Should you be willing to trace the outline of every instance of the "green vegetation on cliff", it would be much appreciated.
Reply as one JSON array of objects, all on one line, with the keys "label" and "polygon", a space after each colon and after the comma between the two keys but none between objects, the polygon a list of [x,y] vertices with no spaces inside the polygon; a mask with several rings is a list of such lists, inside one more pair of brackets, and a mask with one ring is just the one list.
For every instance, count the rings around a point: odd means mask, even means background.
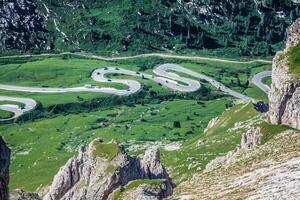
[{"label": "green vegetation on cliff", "polygon": [[288,55],[289,66],[292,73],[298,75],[299,77],[300,73],[300,44],[297,45],[293,47],[289,50]]}]

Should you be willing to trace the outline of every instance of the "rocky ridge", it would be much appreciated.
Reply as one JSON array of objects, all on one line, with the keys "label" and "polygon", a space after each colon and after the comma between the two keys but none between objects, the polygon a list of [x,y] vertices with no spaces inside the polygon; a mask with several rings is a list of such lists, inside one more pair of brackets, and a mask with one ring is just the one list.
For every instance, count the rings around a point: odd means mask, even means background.
[{"label": "rocky ridge", "polygon": [[158,149],[150,149],[146,151],[142,160],[127,155],[122,147],[115,144],[102,144],[100,140],[96,139],[87,147],[81,148],[78,156],[71,159],[60,170],[54,178],[53,182],[48,192],[43,199],[46,200],[68,200],[85,199],[94,200],[107,199],[114,190],[125,187],[130,181],[141,179],[161,179],[165,181],[165,190],[162,196],[165,197],[171,195],[173,190],[174,185],[165,169],[160,162],[160,154]]},{"label": "rocky ridge", "polygon": [[297,45],[300,41],[300,18],[287,30],[287,40],[286,47],[284,50],[277,53],[273,61],[272,72],[272,82],[271,91],[269,95],[270,108],[269,113],[270,122],[273,124],[284,124],[300,130],[300,80],[296,75],[291,73],[289,69],[288,54],[289,50]]},{"label": "rocky ridge", "polygon": [[4,141],[0,135],[0,199],[3,200],[8,200],[9,198],[8,188],[9,178],[9,174],[10,156],[11,152],[9,148],[6,145]]}]

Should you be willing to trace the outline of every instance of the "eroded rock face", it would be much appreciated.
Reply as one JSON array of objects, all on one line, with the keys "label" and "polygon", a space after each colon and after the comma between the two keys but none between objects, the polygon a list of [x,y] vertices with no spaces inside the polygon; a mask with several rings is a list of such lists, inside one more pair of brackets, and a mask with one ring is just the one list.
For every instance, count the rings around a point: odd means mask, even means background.
[{"label": "eroded rock face", "polygon": [[11,152],[9,148],[6,145],[1,136],[0,137],[0,199],[3,200],[8,200],[9,198],[8,188],[9,178],[9,174],[10,156]]},{"label": "eroded rock face", "polygon": [[102,144],[99,140],[95,140],[87,147],[81,148],[79,152],[79,156],[69,160],[65,166],[61,168],[57,175],[55,176],[52,184],[48,192],[43,199],[46,200],[74,200],[81,199],[98,200],[107,199],[109,195],[117,188],[125,186],[128,182],[139,179],[162,179],[167,180],[166,184],[171,188],[168,195],[172,195],[173,185],[168,174],[160,162],[159,152],[157,149],[153,149],[146,152],[142,161],[134,157],[127,155],[123,148],[115,144]]},{"label": "eroded rock face", "polygon": [[272,69],[272,82],[271,91],[269,95],[270,108],[269,113],[270,122],[274,124],[284,124],[300,130],[300,81],[298,77],[289,71],[288,61],[288,57],[285,55],[291,47],[293,47],[300,42],[300,19],[298,19],[287,31],[288,38],[287,39],[286,49],[282,52],[278,52],[274,59]]},{"label": "eroded rock face", "polygon": [[246,149],[252,148],[260,144],[261,144],[262,135],[261,132],[261,128],[259,127],[252,127],[252,128],[247,131],[247,132],[242,135],[241,146],[241,148],[248,148]]},{"label": "eroded rock face", "polygon": [[8,49],[28,50],[31,49],[41,49],[45,47],[46,43],[46,36],[44,35],[48,33],[45,27],[45,20],[42,16],[38,14],[36,4],[31,0],[4,0],[0,2],[0,51],[4,51]]}]

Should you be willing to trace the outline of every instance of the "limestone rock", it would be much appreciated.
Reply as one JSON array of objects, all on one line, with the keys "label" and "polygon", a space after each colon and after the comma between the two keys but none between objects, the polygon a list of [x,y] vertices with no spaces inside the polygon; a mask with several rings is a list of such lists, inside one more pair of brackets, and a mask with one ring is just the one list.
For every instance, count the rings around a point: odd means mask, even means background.
[{"label": "limestone rock", "polygon": [[262,135],[261,132],[261,128],[259,127],[252,127],[252,128],[247,131],[247,132],[242,135],[241,146],[241,148],[248,148],[246,149],[252,148],[260,144],[261,144]]},{"label": "limestone rock", "polygon": [[206,166],[204,170],[205,173],[207,173],[217,169],[221,167],[226,164],[230,163],[232,161],[234,153],[234,151],[229,151],[226,155],[217,157],[213,160],[210,161]]},{"label": "limestone rock", "polygon": [[145,183],[141,184],[136,187],[133,188],[128,191],[124,192],[124,194],[122,194],[122,199],[125,200],[134,200],[132,199],[139,200],[160,200],[170,195],[170,189],[172,189],[173,188],[169,188],[168,185],[167,181],[161,181],[163,182],[151,183]]},{"label": "limestone rock", "polygon": [[28,193],[22,190],[16,189],[18,190],[14,190],[10,192],[10,200],[41,200],[41,199],[38,194],[34,193]]},{"label": "limestone rock", "polygon": [[69,160],[65,166],[61,168],[57,175],[55,176],[52,184],[48,192],[43,199],[46,200],[74,200],[81,199],[98,200],[107,199],[109,195],[116,189],[120,187],[124,187],[128,182],[139,179],[161,179],[166,180],[167,187],[170,188],[168,195],[171,195],[174,185],[164,167],[161,165],[159,151],[156,149],[147,150],[142,161],[134,157],[127,155],[123,148],[116,144],[103,144],[97,138],[87,147],[81,148],[78,156]]},{"label": "limestone rock", "polygon": [[300,39],[300,19],[298,19],[287,31],[288,38],[287,39],[286,49],[282,52],[278,52],[273,61],[272,72],[272,82],[271,91],[269,95],[269,99],[270,105],[269,114],[270,122],[274,124],[284,124],[300,130],[300,98],[299,100],[300,92],[300,81],[298,77],[290,72],[288,64],[288,58],[285,54],[287,53],[289,49],[299,43]]},{"label": "limestone rock", "polygon": [[8,192],[9,174],[10,157],[11,153],[10,149],[7,147],[1,136],[0,137],[0,199],[3,200],[8,200],[9,196]]}]

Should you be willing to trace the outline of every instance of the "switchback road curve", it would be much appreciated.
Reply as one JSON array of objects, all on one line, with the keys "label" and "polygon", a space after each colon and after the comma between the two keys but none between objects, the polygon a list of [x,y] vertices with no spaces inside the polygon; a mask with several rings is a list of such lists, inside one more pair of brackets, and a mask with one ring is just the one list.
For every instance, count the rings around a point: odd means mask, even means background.
[{"label": "switchback road curve", "polygon": [[[223,92],[239,99],[245,102],[255,102],[255,99],[252,98],[232,90],[221,83],[208,76],[188,69],[176,64],[162,64],[153,70],[153,72],[156,76],[150,74],[142,73],[115,67],[108,67],[97,69],[92,73],[91,77],[94,81],[99,82],[121,83],[127,85],[128,89],[117,89],[110,87],[86,86],[70,88],[59,88],[37,87],[16,86],[8,85],[0,85],[1,90],[17,91],[22,92],[45,93],[55,93],[78,92],[95,92],[119,95],[129,95],[135,93],[141,89],[141,85],[138,81],[125,79],[109,79],[104,75],[111,74],[119,74],[133,76],[151,80],[163,86],[175,91],[184,92],[192,92],[198,90],[201,86],[200,82],[196,80],[180,76],[176,72],[184,73],[197,79],[205,80],[218,89]],[[14,118],[18,117],[27,111],[33,109],[36,105],[35,101],[31,99],[19,98],[14,98],[16,102],[21,102],[28,106],[22,109],[17,106],[7,105],[0,107],[0,109],[9,111],[15,113]],[[253,78],[255,80],[254,84],[259,82],[259,78],[267,77],[264,74]],[[7,100],[13,97],[0,96],[0,101]],[[265,91],[264,85],[256,84],[259,88]]]}]

